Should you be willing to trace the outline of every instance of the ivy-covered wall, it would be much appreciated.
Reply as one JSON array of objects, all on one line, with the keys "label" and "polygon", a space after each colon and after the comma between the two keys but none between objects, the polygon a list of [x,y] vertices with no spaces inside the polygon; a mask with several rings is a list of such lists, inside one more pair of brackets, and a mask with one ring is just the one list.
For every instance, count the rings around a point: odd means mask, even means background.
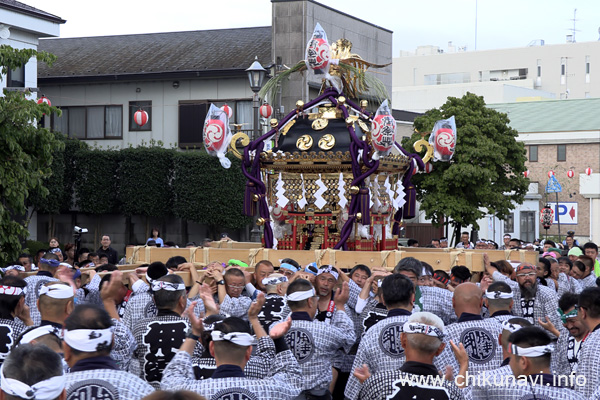
[{"label": "ivy-covered wall", "polygon": [[[138,221],[141,217],[155,225],[158,220],[173,227],[173,219],[181,219],[182,230],[187,230],[187,222],[206,225],[207,236],[217,239],[222,229],[238,230],[243,229],[253,221],[242,215],[245,179],[241,172],[240,160],[231,157],[232,165],[230,169],[223,169],[217,158],[209,156],[202,150],[187,150],[167,149],[155,144],[149,146],[114,150],[95,149],[75,139],[65,139],[65,150],[55,155],[52,165],[53,175],[45,182],[50,194],[45,198],[33,193],[29,200],[31,206],[40,214],[48,214],[42,218],[47,226],[40,238],[61,234],[52,221],[59,214],[76,215],[71,219],[76,222],[78,217],[98,217],[107,216],[107,221],[119,215],[126,217],[127,222],[115,230],[127,231],[131,220]],[[103,223],[102,230],[113,231]],[[62,236],[69,234],[62,231]]]}]

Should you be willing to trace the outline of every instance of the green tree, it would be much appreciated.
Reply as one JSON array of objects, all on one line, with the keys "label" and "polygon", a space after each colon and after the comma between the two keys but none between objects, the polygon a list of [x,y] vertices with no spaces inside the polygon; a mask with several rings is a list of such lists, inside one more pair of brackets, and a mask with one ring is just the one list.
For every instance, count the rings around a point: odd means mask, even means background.
[{"label": "green tree", "polygon": [[[28,235],[26,213],[26,204],[30,193],[36,191],[43,196],[48,196],[48,190],[43,185],[44,179],[50,176],[54,153],[62,150],[64,144],[48,129],[38,127],[36,123],[44,114],[50,115],[58,109],[39,104],[26,98],[27,93],[4,90],[4,96],[0,98],[0,264],[15,260],[21,250],[23,241]],[[0,71],[4,77],[9,70],[22,67],[34,56],[41,62],[52,63],[56,56],[30,49],[14,49],[3,44],[0,48]]]},{"label": "green tree", "polygon": [[[433,162],[433,171],[429,174],[421,173],[414,176],[412,181],[416,187],[418,200],[427,217],[435,225],[450,224],[455,228],[455,232],[460,232],[462,227],[471,225],[478,230],[477,220],[487,215],[493,215],[501,219],[505,219],[516,204],[522,204],[530,181],[524,177],[526,159],[524,145],[516,140],[518,132],[508,126],[509,120],[506,114],[487,108],[482,97],[468,93],[461,98],[449,97],[446,103],[438,109],[431,109],[422,116],[415,119],[414,126],[417,131],[422,132],[432,131],[435,121],[455,116],[457,129],[457,139],[454,157],[450,162]],[[422,137],[418,132],[403,141],[403,148],[413,149],[413,144]]]}]

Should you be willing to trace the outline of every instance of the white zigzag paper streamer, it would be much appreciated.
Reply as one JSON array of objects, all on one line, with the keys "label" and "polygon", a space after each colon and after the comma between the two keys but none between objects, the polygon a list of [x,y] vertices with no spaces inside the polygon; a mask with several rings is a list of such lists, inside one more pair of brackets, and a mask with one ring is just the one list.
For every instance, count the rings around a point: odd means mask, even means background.
[{"label": "white zigzag paper streamer", "polygon": [[380,188],[378,177],[379,179],[379,174],[377,174],[374,178],[371,193],[371,198],[373,199],[373,203],[376,211],[379,211],[381,207],[381,203],[379,199],[379,186]]},{"label": "white zigzag paper streamer", "polygon": [[391,188],[390,177],[389,175],[388,175],[383,185],[386,190],[387,195],[388,194],[390,202],[390,204],[394,205],[394,201],[393,203],[394,197],[393,195],[394,193]]},{"label": "white zigzag paper streamer", "polygon": [[393,202],[394,206],[396,209],[400,209],[405,203],[406,202],[404,198],[404,187],[401,180],[399,179],[397,180],[395,193],[396,195]]},{"label": "white zigzag paper streamer", "polygon": [[276,187],[277,191],[276,194],[277,198],[277,202],[276,202],[281,208],[285,208],[289,202],[289,201],[285,196],[284,182],[283,182],[281,173],[279,173],[278,182],[277,180]]},{"label": "white zigzag paper streamer", "polygon": [[301,174],[301,189],[302,197],[299,201],[298,199],[298,205],[302,210],[307,204],[306,195],[303,174]]},{"label": "white zigzag paper streamer", "polygon": [[326,200],[322,197],[325,192],[327,189],[321,179],[321,174],[319,174],[319,178],[315,183],[319,188],[315,193],[315,199],[316,199],[314,204],[320,209],[321,209],[327,204]]},{"label": "white zigzag paper streamer", "polygon": [[344,186],[345,184],[342,173],[340,173],[339,178],[338,184],[338,188],[339,204],[342,209],[347,205],[347,199],[346,199]]}]

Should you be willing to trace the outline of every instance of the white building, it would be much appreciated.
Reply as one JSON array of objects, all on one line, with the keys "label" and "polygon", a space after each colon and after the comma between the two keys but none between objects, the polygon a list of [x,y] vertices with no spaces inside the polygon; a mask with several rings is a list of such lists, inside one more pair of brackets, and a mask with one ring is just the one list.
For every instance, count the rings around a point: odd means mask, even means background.
[{"label": "white building", "polygon": [[[16,49],[32,49],[37,50],[40,38],[58,37],[60,25],[67,22],[59,17],[16,1],[0,0],[0,44],[10,46]],[[21,68],[10,71],[7,76],[2,76],[1,89],[8,88],[14,90],[24,90],[28,88],[33,92],[37,91],[37,75],[38,65],[37,60],[33,58]],[[31,97],[36,97],[34,92]]]},{"label": "white building", "polygon": [[600,63],[597,58],[600,51],[600,42],[589,42],[542,45],[515,48],[477,51],[458,51],[452,46],[446,51],[433,46],[420,46],[414,54],[402,53],[400,57],[393,59],[393,72],[392,95],[394,108],[418,112],[422,112],[445,103],[447,96],[462,97],[467,91],[483,96],[487,104],[512,102],[525,100],[581,98],[600,97]]}]

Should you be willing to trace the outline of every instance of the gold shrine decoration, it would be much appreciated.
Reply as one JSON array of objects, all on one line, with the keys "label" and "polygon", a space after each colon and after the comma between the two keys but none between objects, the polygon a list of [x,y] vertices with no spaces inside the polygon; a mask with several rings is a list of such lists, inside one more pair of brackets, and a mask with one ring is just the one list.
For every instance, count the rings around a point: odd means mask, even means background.
[{"label": "gold shrine decoration", "polygon": [[238,158],[238,159],[242,159],[243,157],[239,150],[237,148],[237,141],[241,139],[241,143],[242,147],[248,146],[250,142],[250,139],[247,134],[242,132],[235,133],[232,137],[229,147],[234,156]]},{"label": "gold shrine decoration", "polygon": [[434,149],[432,145],[426,140],[425,141],[425,136],[431,132],[429,132],[421,133],[415,130],[418,133],[422,136],[422,138],[414,143],[413,147],[417,152],[421,151],[425,146],[427,150],[425,155],[422,159],[423,163],[426,163],[433,158]]}]

